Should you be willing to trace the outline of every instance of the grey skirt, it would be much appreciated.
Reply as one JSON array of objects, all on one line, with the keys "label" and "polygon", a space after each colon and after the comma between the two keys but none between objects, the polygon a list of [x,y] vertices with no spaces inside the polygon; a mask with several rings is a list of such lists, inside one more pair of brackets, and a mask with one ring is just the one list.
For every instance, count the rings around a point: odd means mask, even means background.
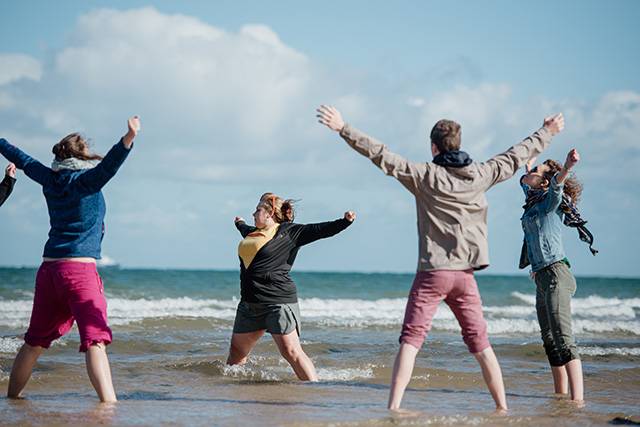
[{"label": "grey skirt", "polygon": [[300,336],[300,315],[298,303],[278,304],[252,303],[241,301],[238,305],[233,330],[234,333],[243,333],[254,332],[260,330],[265,330],[272,334],[279,334],[286,335],[296,330]]}]

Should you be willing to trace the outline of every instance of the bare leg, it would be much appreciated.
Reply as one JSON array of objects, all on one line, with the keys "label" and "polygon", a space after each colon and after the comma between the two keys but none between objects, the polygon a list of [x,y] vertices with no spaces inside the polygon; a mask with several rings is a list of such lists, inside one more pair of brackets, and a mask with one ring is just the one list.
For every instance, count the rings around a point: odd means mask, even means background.
[{"label": "bare leg", "polygon": [[565,366],[568,376],[569,385],[571,392],[571,396],[572,400],[580,402],[584,400],[583,377],[581,359],[574,359],[567,363]]},{"label": "bare leg", "polygon": [[229,365],[242,365],[246,363],[248,356],[259,340],[264,334],[265,330],[256,331],[247,333],[233,333],[231,341],[229,355],[226,363]]},{"label": "bare leg", "polygon": [[395,410],[399,409],[404,392],[410,381],[414,366],[416,357],[419,349],[407,343],[402,343],[395,360],[392,376],[392,380],[390,389],[390,393],[388,403],[388,409]]},{"label": "bare leg", "polygon": [[281,354],[289,363],[300,380],[307,381],[319,381],[313,364],[309,357],[306,355],[301,346],[297,330],[295,330],[290,333],[285,335],[279,334],[271,334],[278,347]]},{"label": "bare leg", "polygon": [[568,379],[566,366],[561,366],[557,367],[553,366],[551,367],[554,384],[554,392],[557,394],[568,394]]},{"label": "bare leg", "polygon": [[499,364],[492,347],[489,347],[478,353],[474,353],[474,355],[481,367],[484,379],[495,402],[497,411],[506,411],[507,409],[506,399],[503,380]]},{"label": "bare leg", "polygon": [[98,343],[89,346],[85,354],[86,366],[91,383],[96,391],[101,402],[115,402],[117,401],[112,381],[109,363],[106,351],[106,346],[102,343]]},{"label": "bare leg", "polygon": [[16,399],[22,397],[21,394],[24,388],[29,380],[37,360],[44,350],[43,347],[37,346],[31,346],[25,343],[19,351],[14,361],[11,373],[7,395],[8,398]]}]

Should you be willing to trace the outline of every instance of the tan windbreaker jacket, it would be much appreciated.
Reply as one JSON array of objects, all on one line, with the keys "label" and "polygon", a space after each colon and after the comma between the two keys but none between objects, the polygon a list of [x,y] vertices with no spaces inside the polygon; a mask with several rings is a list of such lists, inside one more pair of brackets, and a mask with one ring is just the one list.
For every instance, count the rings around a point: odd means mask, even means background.
[{"label": "tan windbreaker jacket", "polygon": [[494,185],[508,179],[533,156],[537,156],[550,145],[551,133],[543,127],[517,145],[483,163],[474,163],[461,168],[445,167],[430,163],[414,163],[391,151],[382,143],[347,124],[340,133],[343,139],[358,152],[368,158],[386,174],[399,180],[415,197],[418,222],[419,250],[418,271],[482,269],[489,265],[489,258],[487,234],[487,204],[485,192]]}]

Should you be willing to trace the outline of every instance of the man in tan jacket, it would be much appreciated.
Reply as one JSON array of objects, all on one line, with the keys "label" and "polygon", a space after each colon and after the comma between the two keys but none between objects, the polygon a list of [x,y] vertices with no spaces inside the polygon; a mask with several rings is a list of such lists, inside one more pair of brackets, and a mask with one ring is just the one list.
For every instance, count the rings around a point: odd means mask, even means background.
[{"label": "man in tan jacket", "polygon": [[488,340],[486,322],[483,318],[481,300],[472,271],[483,269],[489,266],[487,232],[487,204],[485,192],[494,185],[510,178],[531,158],[537,156],[548,147],[552,137],[565,127],[562,113],[546,118],[542,127],[520,143],[483,163],[473,162],[465,152],[461,151],[460,125],[450,120],[439,120],[431,131],[431,147],[433,163],[412,162],[392,152],[383,144],[344,122],[339,111],[332,107],[323,105],[317,110],[320,123],[337,132],[356,151],[368,158],[386,174],[397,178],[415,197],[418,217],[419,257],[416,276],[409,296],[400,340],[401,346],[395,361],[388,407],[398,409],[412,373],[417,353],[430,329],[432,319],[439,303],[444,300],[452,310],[461,326],[464,341],[481,366],[483,376],[499,411],[507,410],[507,406],[500,366]]}]

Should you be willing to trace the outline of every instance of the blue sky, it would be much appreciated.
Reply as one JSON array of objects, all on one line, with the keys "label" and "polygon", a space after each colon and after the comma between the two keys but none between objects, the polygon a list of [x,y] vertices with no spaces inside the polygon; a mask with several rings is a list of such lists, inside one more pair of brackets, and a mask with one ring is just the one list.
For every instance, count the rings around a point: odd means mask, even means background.
[{"label": "blue sky", "polygon": [[[442,116],[460,121],[463,127],[463,147],[477,160],[486,160],[536,130],[545,115],[563,110],[568,126],[549,149],[549,157],[560,159],[574,146],[582,152],[584,160],[575,171],[586,186],[582,206],[602,253],[594,259],[572,230],[565,230],[565,246],[578,274],[639,276],[635,253],[640,228],[632,219],[640,207],[639,178],[640,87],[638,47],[640,4],[629,0],[609,4],[594,1],[552,2],[321,2],[64,2],[0,2],[0,134],[47,164],[51,146],[66,134],[79,129],[92,139],[95,150],[104,154],[124,131],[127,116],[140,113],[144,129],[126,165],[105,190],[108,208],[104,254],[128,267],[236,268],[238,236],[231,222],[234,215],[249,217],[259,195],[268,190],[300,200],[298,221],[309,222],[337,218],[348,208],[359,211],[357,224],[338,237],[304,249],[296,268],[316,270],[413,271],[417,257],[414,203],[409,194],[314,121],[314,107],[322,102],[337,105],[349,122],[384,141],[391,149],[417,161],[428,160],[427,135],[433,123]],[[0,265],[37,265],[48,229],[45,203],[37,186],[21,174],[14,195],[0,211]],[[515,179],[489,191],[492,273],[515,273],[522,235],[518,219],[523,198]]]}]

